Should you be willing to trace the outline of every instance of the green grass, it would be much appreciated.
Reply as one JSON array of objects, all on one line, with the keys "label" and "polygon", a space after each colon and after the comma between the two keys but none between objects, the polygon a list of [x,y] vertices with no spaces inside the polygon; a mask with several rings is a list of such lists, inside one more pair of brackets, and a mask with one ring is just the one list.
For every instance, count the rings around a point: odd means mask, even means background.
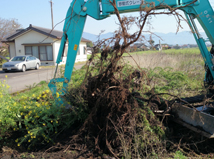
[{"label": "green grass", "polygon": [[[160,53],[173,54],[200,54],[200,52],[199,48],[186,48],[182,49],[169,49],[160,51],[156,50],[141,51],[126,53],[123,54],[123,56],[128,56],[134,54],[149,54],[158,53],[162,52]],[[96,58],[100,57],[101,55],[102,54],[98,53],[96,55],[97,57]],[[88,60],[91,56],[92,55],[87,55]],[[210,48],[207,49],[210,50]]]},{"label": "green grass", "polygon": [[199,48],[186,48],[184,49],[169,49],[160,51],[156,50],[153,51],[153,50],[144,51],[132,52],[128,54],[129,53],[125,53],[124,56],[127,56],[131,54],[149,54],[163,52],[161,53],[172,54],[200,54],[200,52]]},{"label": "green grass", "polygon": [[[167,68],[156,67],[156,68],[148,70],[148,78],[153,80],[150,81],[153,88],[154,86],[156,94],[157,93],[169,93],[169,94],[181,97],[184,97],[193,95],[198,94],[198,92],[202,91],[203,87],[202,82],[203,84],[203,78],[198,78],[197,75],[194,76],[187,73],[185,73],[181,71],[175,71],[171,68]],[[165,96],[166,98],[168,97],[166,96]]]},{"label": "green grass", "polygon": [[187,157],[180,151],[176,151],[175,156],[174,154],[174,159],[187,159]]}]

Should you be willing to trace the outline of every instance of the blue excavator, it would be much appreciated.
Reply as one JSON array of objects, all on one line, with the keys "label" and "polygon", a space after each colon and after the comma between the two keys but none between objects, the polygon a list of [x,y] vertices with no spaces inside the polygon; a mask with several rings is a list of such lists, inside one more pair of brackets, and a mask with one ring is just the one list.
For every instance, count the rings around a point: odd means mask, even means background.
[{"label": "blue excavator", "polygon": [[[109,17],[110,15],[115,14],[115,6],[120,13],[124,13],[140,11],[144,8],[154,7],[158,10],[165,9],[166,7],[175,8],[183,11],[186,17],[186,19],[191,29],[205,63],[205,72],[206,70],[204,81],[207,84],[211,84],[214,79],[214,47],[209,51],[205,43],[207,41],[201,37],[197,28],[195,21],[197,20],[204,30],[213,47],[214,45],[214,12],[209,0],[73,0],[67,12],[66,16],[63,30],[63,34],[59,51],[58,56],[56,62],[57,64],[54,78],[50,80],[49,87],[54,97],[58,97],[58,104],[64,104],[63,96],[66,94],[69,81],[70,81],[79,45],[82,35],[87,15],[97,20],[101,20]],[[189,109],[178,107],[176,111],[181,119],[191,125],[202,127],[208,132],[213,136],[214,132],[214,127],[212,130],[208,130],[210,126],[208,125],[206,129],[203,126],[204,121],[198,123],[197,119],[191,119],[191,116],[194,114],[193,109],[187,110]],[[67,59],[65,67],[64,78],[56,78],[56,72],[59,64],[62,60],[66,43],[68,40],[68,46]],[[58,91],[55,83],[62,82],[63,84],[62,90]],[[201,114],[195,118],[201,119]],[[212,119],[206,119],[211,120],[214,122],[214,118]]]}]

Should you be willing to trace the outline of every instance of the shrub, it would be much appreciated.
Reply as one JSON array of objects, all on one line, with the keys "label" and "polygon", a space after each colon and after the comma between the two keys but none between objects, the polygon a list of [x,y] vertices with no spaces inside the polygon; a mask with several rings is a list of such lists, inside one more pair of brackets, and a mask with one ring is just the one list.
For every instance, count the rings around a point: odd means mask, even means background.
[{"label": "shrub", "polygon": [[152,83],[151,82],[152,85],[155,89],[156,93],[169,93],[175,95],[184,96],[188,96],[191,90],[195,90],[194,91],[203,89],[202,88],[201,81],[200,81],[194,76],[189,77],[187,73],[184,73],[180,71],[175,71],[171,68],[167,67],[166,68],[156,67],[156,68],[148,70],[148,77],[151,79]]},{"label": "shrub", "polygon": [[79,119],[73,118],[73,114],[77,112],[70,112],[69,110],[65,110],[64,106],[59,107],[55,103],[50,91],[46,90],[42,92],[38,95],[33,94],[32,97],[22,96],[18,99],[16,99],[11,95],[10,95],[8,90],[9,86],[7,85],[6,80],[2,82],[0,80],[0,104],[1,102],[0,109],[0,139],[4,140],[14,134],[17,136],[16,140],[17,146],[22,146],[30,148],[32,146],[36,144],[42,144],[46,143],[53,142],[53,138],[59,131],[59,129],[62,130],[67,127],[76,120]]}]

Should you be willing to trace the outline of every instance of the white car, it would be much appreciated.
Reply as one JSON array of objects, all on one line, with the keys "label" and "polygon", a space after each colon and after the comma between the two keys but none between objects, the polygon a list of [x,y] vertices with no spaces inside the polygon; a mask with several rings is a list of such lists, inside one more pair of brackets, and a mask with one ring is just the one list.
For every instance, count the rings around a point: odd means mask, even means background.
[{"label": "white car", "polygon": [[29,55],[25,55],[21,56],[17,56],[13,57],[10,61],[3,64],[2,66],[2,70],[5,72],[11,71],[12,70],[16,70],[24,72],[28,69],[39,69],[39,66],[41,66],[41,61],[37,58],[33,56]]}]

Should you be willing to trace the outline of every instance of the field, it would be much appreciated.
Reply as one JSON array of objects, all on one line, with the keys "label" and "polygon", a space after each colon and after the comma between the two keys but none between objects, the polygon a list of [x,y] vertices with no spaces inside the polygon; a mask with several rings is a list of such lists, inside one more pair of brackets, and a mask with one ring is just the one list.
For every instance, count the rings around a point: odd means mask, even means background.
[{"label": "field", "polygon": [[[149,52],[151,51],[140,52],[128,54],[123,55],[126,57],[127,57],[127,61],[129,61],[129,64],[132,65],[138,65],[142,68],[148,68],[152,69],[156,67],[163,67],[161,68],[169,67],[173,68],[174,71],[185,71],[187,69],[191,69],[190,67],[194,67],[192,66],[195,65],[195,67],[201,67],[199,66],[203,65],[203,60],[200,53],[198,49],[192,48],[194,49],[181,49],[177,50],[173,49],[169,50],[164,50],[161,52]],[[133,59],[128,56],[130,55],[134,58]],[[195,69],[193,68],[192,68],[193,71]]]},{"label": "field", "polygon": [[[203,87],[203,81],[205,72],[203,59],[198,48],[194,48],[190,49],[184,49],[174,50],[176,49],[168,50],[164,50],[161,52],[155,51],[157,52],[151,51],[153,52],[147,51],[142,53],[138,53],[126,54],[124,57],[124,61],[133,66],[137,68],[139,67],[147,70],[152,77],[153,73],[157,74],[166,73],[170,76],[172,77],[178,74],[178,73],[182,74],[183,78],[183,79],[177,78],[179,79],[175,79],[176,77],[173,80],[175,83],[174,87],[177,85],[182,84],[182,80],[183,81],[187,82],[180,86],[181,90],[178,91],[181,93],[177,94],[174,90],[173,94],[175,95],[179,95],[181,97],[189,96],[197,94]],[[154,78],[157,76],[153,76],[153,82],[153,83],[158,82],[154,80]],[[186,91],[186,87],[189,87],[188,91]],[[158,83],[158,86],[160,86],[160,83]],[[170,88],[168,91],[172,92],[171,91]],[[170,81],[172,79],[169,77]],[[166,78],[166,75],[165,77],[162,78]]]},{"label": "field", "polygon": [[[99,77],[100,67],[105,67],[106,63],[91,65],[88,69],[86,65],[81,69],[74,72],[72,76],[72,81],[69,85],[69,92],[65,99],[75,108],[67,109],[63,106],[57,106],[49,90],[46,82],[42,82],[29,88],[27,91],[12,95],[8,94],[8,88],[7,81],[0,81],[0,96],[0,144],[1,152],[0,157],[15,158],[94,158],[176,158],[213,158],[213,140],[202,139],[200,135],[170,121],[170,117],[163,121],[162,118],[157,117],[153,114],[152,110],[158,106],[157,102],[162,104],[177,97],[186,97],[200,94],[205,91],[203,84],[204,72],[205,74],[203,60],[198,49],[173,50],[168,50],[160,52],[140,52],[129,54],[125,54],[120,62],[124,66],[118,68],[120,72],[107,79]],[[142,72],[141,76],[140,85],[137,77],[139,71]],[[91,71],[86,81],[85,78],[89,70]],[[120,85],[121,81],[125,82]],[[58,87],[62,87],[59,83]]]}]

